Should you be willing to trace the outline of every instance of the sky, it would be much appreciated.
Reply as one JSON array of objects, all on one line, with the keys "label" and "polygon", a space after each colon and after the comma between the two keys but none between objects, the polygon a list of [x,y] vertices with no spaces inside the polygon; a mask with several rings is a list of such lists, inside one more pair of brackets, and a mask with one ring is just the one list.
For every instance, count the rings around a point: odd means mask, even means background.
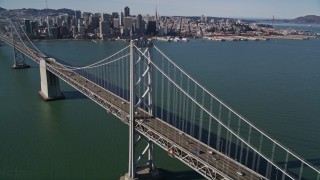
[{"label": "sky", "polygon": [[[48,8],[55,9],[66,8],[88,12],[98,12],[103,13],[122,12],[125,6],[130,7],[130,14],[135,15],[140,14],[145,15],[147,14],[154,15],[156,7],[160,15],[169,16],[201,16],[201,15],[217,17],[228,17],[251,18],[270,18],[274,17],[280,19],[288,18],[289,19],[307,15],[316,15],[320,16],[320,0],[47,0]],[[0,0],[0,7],[7,9],[29,8],[44,9],[46,6],[46,0]]]}]

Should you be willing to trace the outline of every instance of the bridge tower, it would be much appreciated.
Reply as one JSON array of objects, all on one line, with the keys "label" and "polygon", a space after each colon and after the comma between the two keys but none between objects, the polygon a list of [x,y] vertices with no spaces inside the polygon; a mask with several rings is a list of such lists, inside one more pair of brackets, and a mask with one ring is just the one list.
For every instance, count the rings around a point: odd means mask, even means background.
[{"label": "bridge tower", "polygon": [[[150,117],[154,116],[153,106],[152,99],[152,69],[151,63],[152,59],[151,55],[152,43],[146,39],[142,39],[138,41],[131,41],[130,46],[130,109],[129,132],[129,162],[128,173],[125,174],[125,176],[120,178],[121,179],[130,180],[142,178],[153,179],[157,179],[161,176],[158,170],[154,165],[154,146],[153,142],[149,139],[145,139],[147,142],[140,142],[142,137],[136,132],[135,128],[139,122],[144,121],[146,117],[139,117],[138,108],[141,103],[145,103],[147,108],[146,109]],[[147,75],[147,88],[142,91],[140,95],[137,92],[137,85],[141,79],[141,77]],[[143,75],[137,75],[136,66],[139,61],[143,61],[146,66]],[[141,54],[135,52],[135,48],[146,48],[145,56]],[[144,150],[139,154],[137,145],[141,143],[145,146]],[[135,60],[135,54],[139,55],[138,56],[138,60]],[[136,159],[136,155],[140,155],[137,157]],[[140,162],[144,160],[144,162]]]},{"label": "bridge tower", "polygon": [[29,68],[30,66],[26,64],[25,58],[24,54],[17,50],[16,47],[17,46],[19,46],[19,44],[16,44],[15,41],[16,41],[14,36],[13,29],[13,22],[11,22],[11,31],[12,43],[13,51],[14,63],[12,67],[14,69],[18,69]]}]

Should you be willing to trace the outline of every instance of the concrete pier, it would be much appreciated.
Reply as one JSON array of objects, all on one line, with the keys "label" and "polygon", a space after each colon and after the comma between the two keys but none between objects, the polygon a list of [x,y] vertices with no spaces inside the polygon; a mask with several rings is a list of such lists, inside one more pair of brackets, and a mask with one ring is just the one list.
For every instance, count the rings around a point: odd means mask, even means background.
[{"label": "concrete pier", "polygon": [[64,99],[64,97],[60,90],[59,78],[52,73],[46,69],[46,62],[45,60],[41,60],[40,63],[40,74],[41,86],[41,90],[39,91],[39,95],[46,101],[50,101],[55,100]]},{"label": "concrete pier", "polygon": [[12,69],[19,69],[30,68],[30,65],[24,64],[19,65],[21,64],[16,64],[18,65],[14,65],[13,64]]},{"label": "concrete pier", "polygon": [[149,168],[146,168],[142,169],[138,171],[137,172],[136,177],[133,179],[129,177],[128,178],[128,173],[127,173],[123,176],[120,177],[120,180],[162,180],[164,178],[162,172],[161,174],[161,170],[157,168],[151,171],[150,170]]}]

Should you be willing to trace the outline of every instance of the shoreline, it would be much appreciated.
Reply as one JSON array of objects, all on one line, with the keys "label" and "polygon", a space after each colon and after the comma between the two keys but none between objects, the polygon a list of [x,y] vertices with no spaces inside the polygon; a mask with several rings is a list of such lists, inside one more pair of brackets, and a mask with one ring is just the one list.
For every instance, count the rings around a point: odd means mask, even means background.
[{"label": "shoreline", "polygon": [[[199,38],[189,38],[192,39],[205,39],[211,41],[216,41],[220,42],[227,41],[260,41],[279,40],[307,40],[317,38],[319,38],[319,36],[299,35],[291,35],[283,36],[279,35],[261,36],[247,36],[235,35],[231,35],[229,36],[206,36]],[[102,41],[101,42],[106,41],[104,42],[115,41],[126,42],[130,40],[131,40],[131,38],[110,40],[110,39],[105,40],[99,39],[73,39],[69,38],[71,39],[35,39],[31,40],[34,42],[43,41],[92,41],[95,43]],[[172,41],[171,39],[170,41],[168,37],[159,37],[156,36],[149,38],[156,41],[169,42],[178,42],[176,41]],[[182,42],[188,42],[186,41],[179,41]],[[188,40],[190,39],[186,38],[184,38]]]}]

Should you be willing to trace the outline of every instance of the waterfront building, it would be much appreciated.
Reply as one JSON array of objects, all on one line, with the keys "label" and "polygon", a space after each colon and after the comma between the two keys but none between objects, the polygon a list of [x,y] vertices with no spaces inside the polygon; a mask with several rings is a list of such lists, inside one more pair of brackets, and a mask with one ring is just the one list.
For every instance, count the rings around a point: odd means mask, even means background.
[{"label": "waterfront building", "polygon": [[51,36],[51,38],[57,39],[59,36],[59,31],[57,27],[52,27],[51,29],[50,27],[50,31],[49,29]]},{"label": "waterfront building", "polygon": [[105,21],[100,21],[100,27],[99,25],[100,31],[100,38],[102,39],[106,39],[109,35],[110,37],[110,23]]},{"label": "waterfront building", "polygon": [[157,31],[156,33],[156,21],[148,21],[147,26],[147,34],[152,35],[156,35]]},{"label": "waterfront building", "polygon": [[69,36],[69,31],[67,27],[65,26],[64,26],[60,28],[60,37],[63,38],[68,38]]},{"label": "waterfront building", "polygon": [[37,21],[31,21],[31,32],[33,36],[38,36],[39,33],[38,32],[39,25]]},{"label": "waterfront building", "polygon": [[78,26],[78,30],[79,34],[84,35],[85,33],[85,26],[82,24]]},{"label": "waterfront building", "polygon": [[77,34],[78,36],[77,30],[75,26],[72,26],[71,29],[71,31],[74,38]]}]

